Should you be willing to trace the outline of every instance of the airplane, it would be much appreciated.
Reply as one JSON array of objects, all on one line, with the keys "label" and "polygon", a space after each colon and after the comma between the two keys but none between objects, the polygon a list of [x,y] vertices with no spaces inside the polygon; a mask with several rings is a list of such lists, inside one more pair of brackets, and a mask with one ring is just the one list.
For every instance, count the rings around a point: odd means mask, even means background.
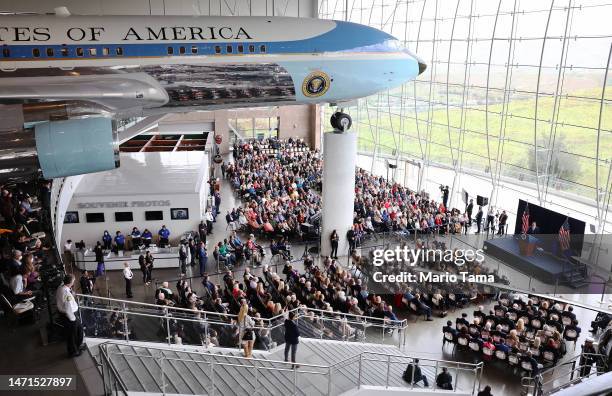
[{"label": "airplane", "polygon": [[[50,108],[62,107],[65,121],[75,120],[82,124],[89,117],[124,118],[165,113],[244,107],[315,103],[341,104],[398,86],[415,78],[426,69],[426,64],[391,35],[371,27],[340,21],[284,17],[78,16],[56,10],[56,15],[0,15],[0,105],[27,105],[30,120],[49,122]],[[352,122],[349,115],[337,111],[330,121],[335,129],[347,130]],[[45,135],[56,133],[52,125],[45,127]],[[57,157],[56,148],[47,148]],[[34,115],[40,110],[40,121]]]}]

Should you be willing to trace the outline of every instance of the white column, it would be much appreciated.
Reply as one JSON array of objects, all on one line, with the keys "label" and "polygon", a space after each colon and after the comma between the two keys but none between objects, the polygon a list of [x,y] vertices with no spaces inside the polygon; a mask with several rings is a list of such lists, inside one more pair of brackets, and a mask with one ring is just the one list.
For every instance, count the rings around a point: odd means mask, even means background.
[{"label": "white column", "polygon": [[331,133],[324,133],[322,198],[323,202],[321,236],[321,255],[329,255],[331,251],[330,235],[334,229],[338,232],[339,238],[338,256],[342,256],[348,254],[348,243],[346,237],[346,233],[352,225],[354,209],[355,190],[355,171],[357,156],[357,138],[356,133],[350,132],[339,133],[333,132]]}]

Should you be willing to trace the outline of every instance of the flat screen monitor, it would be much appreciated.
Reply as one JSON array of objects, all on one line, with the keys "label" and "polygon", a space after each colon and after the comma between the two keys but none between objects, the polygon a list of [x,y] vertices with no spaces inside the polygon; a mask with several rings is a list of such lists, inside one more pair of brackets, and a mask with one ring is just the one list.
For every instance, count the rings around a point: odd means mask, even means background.
[{"label": "flat screen monitor", "polygon": [[163,211],[146,211],[145,214],[145,218],[148,222],[149,221],[163,220]]},{"label": "flat screen monitor", "polygon": [[89,223],[97,223],[104,222],[105,220],[105,218],[104,213],[86,213],[86,221]]},{"label": "flat screen monitor", "polygon": [[131,212],[115,212],[115,221],[120,222],[134,221],[133,220],[133,213]]}]

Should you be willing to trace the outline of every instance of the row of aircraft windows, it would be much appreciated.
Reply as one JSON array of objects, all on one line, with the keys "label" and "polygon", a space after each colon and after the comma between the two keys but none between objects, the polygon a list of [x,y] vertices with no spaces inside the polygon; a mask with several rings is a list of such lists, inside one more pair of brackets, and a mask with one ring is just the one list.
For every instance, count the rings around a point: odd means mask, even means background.
[{"label": "row of aircraft windows", "polygon": [[[256,53],[256,45],[249,45],[245,49],[245,45],[236,45],[238,46],[230,45],[225,46],[225,53],[240,53],[238,54],[247,53]],[[215,54],[219,54],[223,53],[223,47],[218,45],[214,47],[215,51]],[[266,53],[266,45],[259,45],[259,53]],[[191,54],[198,54],[198,46],[191,46]],[[174,47],[168,47],[166,52],[170,55],[174,54]],[[179,49],[179,54],[186,54],[186,48],[182,46]]]},{"label": "row of aircraft windows", "polygon": [[[225,48],[225,53],[230,54],[235,52],[239,54],[246,53],[256,53],[256,46],[251,44],[246,47],[243,45],[227,45]],[[84,56],[86,51],[89,56],[99,56],[97,48],[80,48],[76,48],[76,55],[80,57]],[[58,53],[63,57],[69,57],[69,51],[67,47],[62,47]],[[47,57],[51,57],[55,56],[55,48],[46,48],[45,52]],[[40,48],[34,48],[32,51],[32,56],[36,58],[40,57],[42,52]],[[110,56],[112,52],[110,48],[104,47],[101,52],[101,56]],[[10,49],[5,46],[2,51],[3,57],[10,57]],[[115,52],[116,56],[123,56],[123,47],[116,47]],[[187,52],[186,47],[182,46],[178,48],[178,52],[181,56]],[[218,45],[215,48],[215,54],[222,54],[224,48]],[[176,48],[172,47],[167,47],[167,53],[170,55],[174,54]],[[266,53],[266,45],[259,45],[259,53]],[[191,54],[198,54],[198,46],[191,46]]]}]

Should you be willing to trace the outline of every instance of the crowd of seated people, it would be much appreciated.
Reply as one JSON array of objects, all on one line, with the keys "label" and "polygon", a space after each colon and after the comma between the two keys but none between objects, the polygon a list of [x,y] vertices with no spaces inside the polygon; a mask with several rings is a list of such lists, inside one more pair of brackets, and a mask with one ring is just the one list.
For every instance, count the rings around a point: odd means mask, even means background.
[{"label": "crowd of seated people", "polygon": [[[286,141],[267,139],[263,141],[249,141],[234,145],[234,162],[227,166],[226,173],[231,182],[232,187],[237,191],[244,203],[243,207],[234,209],[226,214],[226,219],[233,229],[240,227],[252,232],[261,232],[266,235],[294,237],[302,235],[304,225],[312,224],[320,215],[321,199],[315,190],[320,189],[322,165],[318,152],[304,149],[303,141],[290,139]],[[263,147],[275,147],[273,152]]]},{"label": "crowd of seated people", "polygon": [[124,339],[128,338],[132,340],[137,340],[138,338],[133,328],[131,318],[115,308],[110,314],[105,310],[87,309],[83,309],[81,313],[83,329],[85,336],[90,337],[116,339]]},{"label": "crowd of seated people", "polygon": [[[434,233],[450,233],[457,234],[466,233],[471,225],[472,219],[467,211],[461,211],[455,208],[451,209],[433,199],[424,191],[418,193],[396,183],[388,182],[381,176],[374,176],[363,169],[357,168],[355,179],[354,225],[352,234],[358,244],[359,239],[370,233],[392,231],[423,234]],[[499,219],[501,213],[497,213],[493,219]]]},{"label": "crowd of seated people", "polygon": [[[457,274],[461,271],[466,271],[471,274],[485,275],[491,275],[496,283],[507,284],[509,280],[498,275],[496,270],[491,271],[484,262],[479,262],[473,258],[467,259],[463,257],[453,255],[453,260],[445,261],[438,255],[429,260],[418,259],[413,265],[395,260],[385,261],[383,273],[392,274],[408,273],[414,275],[415,281],[392,282],[374,283],[377,287],[381,288],[380,293],[395,295],[394,305],[416,315],[418,319],[421,315],[427,320],[431,320],[432,316],[437,313],[443,318],[450,309],[462,308],[472,302],[486,300],[495,292],[489,285],[469,282],[420,281],[419,273],[424,272]],[[355,276],[367,280],[371,278],[374,272],[380,271],[382,267],[376,267],[372,264],[374,250],[369,250],[364,257],[355,252],[351,255],[352,263],[349,270]],[[405,241],[400,244],[400,250],[411,245],[417,250],[422,249],[433,249],[446,250],[445,243],[432,236],[427,240]]]},{"label": "crowd of seated people", "polygon": [[[374,317],[381,325],[386,322],[389,326],[388,331],[392,331],[398,320],[391,306],[378,295],[369,292],[360,279],[356,279],[333,259],[327,257],[320,267],[313,264],[305,266],[306,270],[300,273],[288,261],[280,273],[274,272],[266,265],[261,276],[254,276],[247,266],[241,277],[236,277],[232,270],[227,271],[218,285],[212,282],[206,274],[202,277],[202,288],[198,295],[185,279],[178,282],[174,292],[166,282],[156,290],[155,301],[161,307],[180,307],[191,313],[186,317],[201,319],[194,321],[181,321],[179,316],[170,329],[174,342],[189,343],[214,343],[209,338],[213,329],[218,346],[237,346],[239,333],[235,317],[244,303],[249,305],[248,315],[261,325],[256,328],[256,346],[265,349],[276,343],[282,342],[282,333],[270,333],[267,325],[282,324],[282,314],[298,308],[308,311],[305,317],[314,332],[321,336],[343,335],[347,337],[358,337],[363,335],[363,329],[356,328],[354,315]],[[320,319],[323,312],[327,319]],[[279,323],[270,323],[271,318]],[[206,310],[206,321],[203,314]]]},{"label": "crowd of seated people", "polygon": [[42,295],[41,268],[47,259],[47,249],[40,238],[45,238],[44,227],[44,209],[49,201],[50,183],[42,182],[36,195],[31,196],[18,186],[0,186],[0,291],[2,295],[2,305],[4,309],[13,309],[18,313],[23,313],[34,309],[36,305],[40,304]]},{"label": "crowd of seated people", "polygon": [[[261,266],[266,253],[263,246],[256,242],[254,234],[250,234],[244,242],[235,230],[232,230],[226,239],[215,244],[213,251],[213,256],[219,268],[233,269],[234,265],[239,262],[249,261],[255,267]],[[279,248],[275,245],[275,249],[272,250],[272,254],[279,254]],[[282,245],[286,250],[288,245]]]},{"label": "crowd of seated people", "polygon": [[527,371],[533,376],[537,375],[542,366],[554,366],[565,355],[567,348],[565,341],[576,342],[581,331],[572,306],[530,295],[527,299],[505,293],[499,297],[492,310],[485,312],[482,306],[475,310],[471,321],[465,312],[453,324],[450,320],[443,328],[444,343],[449,342],[476,353],[484,361],[501,360],[512,366]]}]

